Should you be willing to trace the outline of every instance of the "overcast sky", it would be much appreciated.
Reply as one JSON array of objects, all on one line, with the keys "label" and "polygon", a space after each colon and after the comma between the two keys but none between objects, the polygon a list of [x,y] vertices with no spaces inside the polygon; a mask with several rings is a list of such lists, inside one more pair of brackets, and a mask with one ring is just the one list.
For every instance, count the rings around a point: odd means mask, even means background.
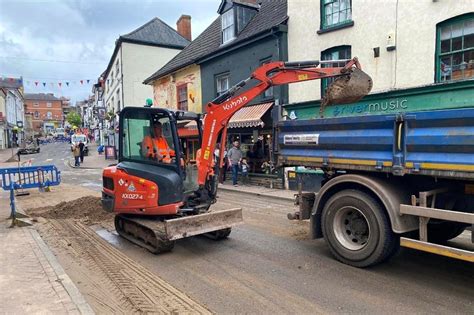
[{"label": "overcast sky", "polygon": [[[181,14],[188,14],[192,16],[192,28],[193,38],[200,34],[216,17],[220,0],[130,0],[124,1],[105,0],[0,0],[0,77],[16,77],[23,76],[26,93],[41,93],[52,92],[60,96],[70,96],[74,102],[82,99],[91,93],[91,85],[105,69],[113,51],[115,41],[119,35],[128,33],[149,21],[154,17],[158,17],[174,28]],[[149,69],[151,74],[157,69]],[[44,81],[47,87],[42,87]],[[86,80],[91,80],[89,85]],[[69,81],[69,87],[65,85]],[[62,83],[60,88],[58,82]]]}]

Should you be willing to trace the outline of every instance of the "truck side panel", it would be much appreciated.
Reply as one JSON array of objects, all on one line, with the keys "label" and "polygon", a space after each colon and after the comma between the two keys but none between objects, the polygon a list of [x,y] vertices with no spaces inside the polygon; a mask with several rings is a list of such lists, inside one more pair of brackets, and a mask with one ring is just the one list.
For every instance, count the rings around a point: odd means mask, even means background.
[{"label": "truck side panel", "polygon": [[278,123],[278,161],[280,165],[296,166],[303,165],[338,170],[350,170],[392,173],[396,175],[411,174],[419,174],[461,179],[474,179],[474,109],[459,109],[389,115],[367,116],[321,119],[282,121]]}]

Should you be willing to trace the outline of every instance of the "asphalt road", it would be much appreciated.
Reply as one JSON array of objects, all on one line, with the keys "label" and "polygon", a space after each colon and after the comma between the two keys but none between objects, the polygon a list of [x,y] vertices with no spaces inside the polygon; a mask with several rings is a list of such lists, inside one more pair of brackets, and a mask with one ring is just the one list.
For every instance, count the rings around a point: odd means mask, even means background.
[{"label": "asphalt road", "polygon": [[54,164],[61,172],[62,182],[83,186],[98,191],[101,189],[102,177],[101,178],[102,171],[98,169],[76,169],[69,167],[67,162],[72,156],[69,143],[52,143],[41,145],[40,153],[36,154],[21,155],[21,161],[24,162],[31,159],[34,166],[35,165],[39,165]]},{"label": "asphalt road", "polygon": [[[294,208],[291,202],[227,192],[220,192],[218,203],[214,206],[222,209],[243,206],[245,224],[234,229],[229,239],[216,242],[200,236],[178,241],[173,252],[156,256],[120,238],[114,234],[98,228],[97,232],[127,255],[217,313],[301,314],[314,313],[348,313],[357,314],[378,313],[467,314],[474,314],[474,266],[468,263],[411,250],[404,249],[388,263],[369,269],[358,269],[335,262],[323,240],[309,240],[307,223],[286,220],[286,213]],[[84,170],[70,169],[64,162],[71,154],[66,144],[48,144],[34,159],[41,163],[55,163],[63,172],[63,181],[97,189],[101,179],[99,170]]]}]

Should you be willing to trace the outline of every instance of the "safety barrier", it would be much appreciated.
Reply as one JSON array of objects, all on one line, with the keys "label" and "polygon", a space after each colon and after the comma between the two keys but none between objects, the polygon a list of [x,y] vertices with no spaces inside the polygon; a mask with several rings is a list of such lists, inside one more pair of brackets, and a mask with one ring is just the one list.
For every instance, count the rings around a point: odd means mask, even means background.
[{"label": "safety barrier", "polygon": [[60,184],[61,180],[61,175],[59,170],[53,165],[47,165],[43,166],[35,166],[7,168],[1,168],[0,171],[2,189],[10,192],[11,219],[12,217],[14,225],[16,217],[15,194],[15,191],[19,189],[25,189],[38,188],[41,190],[51,186],[56,186]]}]

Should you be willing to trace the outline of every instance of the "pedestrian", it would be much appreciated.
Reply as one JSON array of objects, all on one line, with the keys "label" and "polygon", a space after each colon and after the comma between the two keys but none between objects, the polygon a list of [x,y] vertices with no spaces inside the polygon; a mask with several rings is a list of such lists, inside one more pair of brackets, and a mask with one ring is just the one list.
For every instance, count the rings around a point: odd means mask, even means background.
[{"label": "pedestrian", "polygon": [[232,181],[234,186],[238,186],[238,178],[239,166],[242,159],[243,155],[242,151],[240,149],[240,145],[239,141],[234,141],[233,143],[233,147],[229,150],[227,155],[228,157],[229,165],[231,166],[232,172]]},{"label": "pedestrian", "polygon": [[247,162],[246,158],[242,158],[241,163],[241,164],[242,184],[247,185],[249,182],[249,166]]},{"label": "pedestrian", "polygon": [[80,149],[78,145],[73,145],[71,149],[72,150],[75,162],[74,166],[77,167],[81,166],[80,165]]},{"label": "pedestrian", "polygon": [[41,145],[40,144],[40,140],[39,137],[37,138],[36,139],[37,146]]},{"label": "pedestrian", "polygon": [[81,140],[78,145],[80,150],[80,162],[83,163],[84,161],[84,149],[85,145]]}]

